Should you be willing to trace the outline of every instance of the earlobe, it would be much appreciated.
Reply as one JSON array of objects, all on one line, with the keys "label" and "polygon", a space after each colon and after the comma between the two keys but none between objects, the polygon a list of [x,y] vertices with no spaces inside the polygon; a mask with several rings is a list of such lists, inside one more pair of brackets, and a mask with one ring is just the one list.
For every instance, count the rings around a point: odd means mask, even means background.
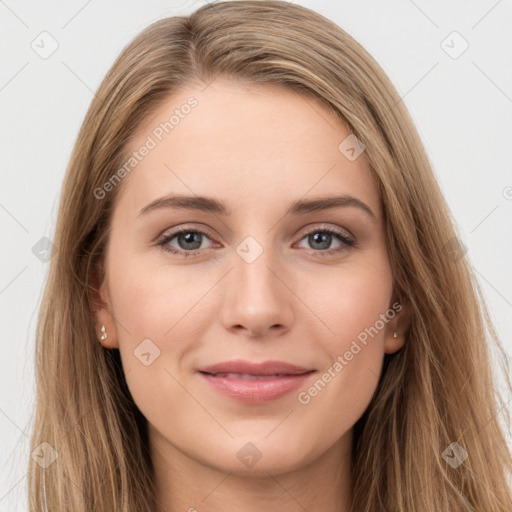
[{"label": "earlobe", "polygon": [[95,310],[94,313],[96,320],[96,325],[94,326],[96,337],[102,346],[109,349],[118,348],[117,330],[113,316],[111,312],[111,308],[109,295],[105,278],[98,287],[99,279],[99,274],[95,271],[93,278],[93,302]]},{"label": "earlobe", "polygon": [[114,320],[110,314],[104,307],[95,312],[96,320],[95,331],[97,339],[102,346],[109,349],[119,348],[117,336],[117,331]]},{"label": "earlobe", "polygon": [[385,342],[384,351],[387,354],[391,354],[396,352],[401,349],[404,345],[405,341],[405,335],[400,333],[396,331],[393,331],[386,333],[386,338]]},{"label": "earlobe", "polygon": [[[391,319],[386,329],[384,348],[384,352],[387,354],[392,354],[402,349],[405,343],[406,334],[409,329],[411,321],[411,308],[409,302],[405,299],[402,299],[392,302],[392,308],[396,313],[392,320]],[[400,309],[393,307],[397,304],[400,304]]]}]

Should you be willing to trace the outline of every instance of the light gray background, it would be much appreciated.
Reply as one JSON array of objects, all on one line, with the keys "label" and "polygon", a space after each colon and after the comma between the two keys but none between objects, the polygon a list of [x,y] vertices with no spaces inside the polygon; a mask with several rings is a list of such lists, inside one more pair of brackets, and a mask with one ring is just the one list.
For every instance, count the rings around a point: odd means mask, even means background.
[{"label": "light gray background", "polygon": [[[47,266],[34,255],[31,248],[44,236],[52,239],[62,178],[81,122],[98,85],[123,47],[149,23],[174,14],[187,14],[205,2],[181,1],[155,1],[151,2],[82,0],[45,2],[0,0],[0,100],[1,110],[0,125],[2,185],[0,192],[0,219],[3,261],[0,267],[1,340],[0,381],[0,512],[27,511],[25,499],[29,440],[34,399],[33,354],[35,324]],[[507,351],[512,354],[512,124],[512,0],[453,1],[397,0],[383,2],[355,0],[319,2],[296,0],[300,4],[310,7],[336,22],[365,46],[389,75],[414,118],[446,197],[456,218],[462,240],[483,287],[494,320]],[[30,45],[51,49],[49,36],[39,36],[45,30],[58,42],[57,50],[44,60]],[[470,45],[457,59],[451,57],[462,48],[459,36],[446,37],[456,30]]]}]

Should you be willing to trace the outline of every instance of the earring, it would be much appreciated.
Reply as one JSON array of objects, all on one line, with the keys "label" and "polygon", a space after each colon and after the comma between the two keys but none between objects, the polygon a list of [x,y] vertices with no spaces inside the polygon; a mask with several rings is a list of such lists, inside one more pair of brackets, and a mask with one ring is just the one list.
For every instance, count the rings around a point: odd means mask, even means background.
[{"label": "earring", "polygon": [[104,340],[107,339],[108,335],[107,335],[105,326],[103,325],[102,324],[100,331],[102,333],[100,337],[100,340]]},{"label": "earring", "polygon": [[398,336],[396,332],[396,330],[393,334],[394,339],[395,338],[398,338]]}]

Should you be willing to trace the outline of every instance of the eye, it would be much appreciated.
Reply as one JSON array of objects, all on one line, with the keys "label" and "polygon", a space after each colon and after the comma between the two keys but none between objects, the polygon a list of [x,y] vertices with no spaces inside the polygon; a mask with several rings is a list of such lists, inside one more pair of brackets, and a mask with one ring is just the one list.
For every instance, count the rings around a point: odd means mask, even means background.
[{"label": "eye", "polygon": [[[187,257],[196,255],[199,253],[199,249],[205,249],[203,243],[206,239],[210,239],[210,235],[200,230],[189,228],[181,228],[169,234],[165,234],[157,243],[157,245],[162,247],[164,250]],[[170,244],[175,238],[177,246]]]},{"label": "eye", "polygon": [[[316,249],[314,252],[319,252],[321,256],[326,256],[346,250],[350,247],[355,245],[355,240],[346,233],[340,229],[321,227],[316,227],[309,230],[301,240],[305,240],[309,244],[311,248]],[[332,242],[337,240],[339,244],[335,247],[330,249]]]},{"label": "eye", "polygon": [[[201,250],[206,248],[204,242],[212,239],[211,235],[204,231],[197,229],[184,227],[162,236],[156,243],[159,246],[164,250],[176,255],[186,257],[193,256],[197,256]],[[321,226],[309,229],[300,241],[306,240],[313,252],[321,256],[327,256],[339,253],[346,250],[355,245],[355,240],[343,230]],[[333,248],[331,246],[333,241],[339,244]]]}]

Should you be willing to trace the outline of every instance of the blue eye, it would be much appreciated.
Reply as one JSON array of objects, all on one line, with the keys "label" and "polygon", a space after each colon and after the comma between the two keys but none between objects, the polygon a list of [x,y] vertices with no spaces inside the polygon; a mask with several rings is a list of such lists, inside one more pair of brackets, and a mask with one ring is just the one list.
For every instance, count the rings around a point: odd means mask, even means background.
[{"label": "blue eye", "polygon": [[[331,255],[347,249],[355,244],[354,240],[348,236],[345,232],[330,228],[312,228],[301,240],[307,240],[308,244],[314,249],[319,249],[320,256]],[[329,249],[333,240],[339,240],[339,246]]]},{"label": "blue eye", "polygon": [[[181,228],[179,230],[164,236],[157,244],[164,249],[174,254],[178,254],[186,257],[198,254],[200,248],[202,248],[203,237],[210,238],[205,232],[194,229]],[[176,238],[179,248],[174,247],[169,243]]]},{"label": "blue eye", "polygon": [[[344,231],[331,228],[321,227],[317,227],[309,230],[299,241],[307,240],[314,253],[320,256],[331,256],[346,250],[355,245],[355,240]],[[203,243],[205,239],[211,239],[209,234],[201,230],[189,228],[181,228],[171,233],[165,235],[156,243],[164,250],[176,255],[186,257],[195,256],[199,254],[201,249],[204,249]],[[336,248],[330,248],[331,244],[333,240],[338,240],[339,244]],[[171,242],[175,239],[179,247],[171,245]]]}]

